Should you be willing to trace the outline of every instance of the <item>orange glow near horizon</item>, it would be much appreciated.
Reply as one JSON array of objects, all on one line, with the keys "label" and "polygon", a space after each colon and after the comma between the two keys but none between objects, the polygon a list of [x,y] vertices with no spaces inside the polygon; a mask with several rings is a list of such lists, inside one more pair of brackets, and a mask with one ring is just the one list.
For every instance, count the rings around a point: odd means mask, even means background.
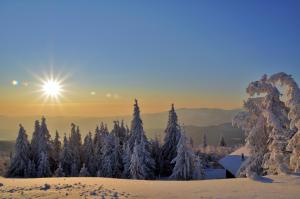
[{"label": "orange glow near horizon", "polygon": [[[87,102],[65,103],[35,103],[35,104],[27,102],[23,103],[9,102],[0,104],[0,115],[9,116],[29,116],[36,115],[59,116],[71,116],[94,117],[104,117],[113,116],[132,115],[132,110],[133,100],[122,100],[118,101],[108,100],[103,100],[99,102]],[[233,109],[242,107],[242,104],[238,102],[233,103],[229,101],[223,101],[223,103],[213,102],[215,101],[210,100],[198,102],[194,100],[194,101],[185,102],[183,101],[174,102],[177,109],[182,108],[210,108]],[[174,101],[166,101],[146,100],[140,99],[139,102],[142,114],[145,113],[150,113],[161,112],[169,110],[170,105]]]}]

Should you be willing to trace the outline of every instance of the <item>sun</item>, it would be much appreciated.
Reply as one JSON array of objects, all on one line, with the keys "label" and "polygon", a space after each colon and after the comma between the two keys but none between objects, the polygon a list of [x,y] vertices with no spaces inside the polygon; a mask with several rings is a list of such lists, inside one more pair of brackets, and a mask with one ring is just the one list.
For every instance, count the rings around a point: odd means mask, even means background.
[{"label": "sun", "polygon": [[66,91],[65,88],[65,84],[64,82],[66,78],[67,77],[55,76],[51,74],[49,75],[45,75],[43,78],[39,77],[38,78],[40,82],[38,86],[38,90],[35,90],[40,93],[40,97],[43,99],[44,103],[49,102],[60,103],[62,98],[65,98],[65,95],[64,97]]},{"label": "sun", "polygon": [[62,87],[61,83],[59,81],[51,79],[47,79],[49,80],[44,81],[42,87],[43,94],[47,97],[53,98],[57,98],[61,95],[63,90]]}]

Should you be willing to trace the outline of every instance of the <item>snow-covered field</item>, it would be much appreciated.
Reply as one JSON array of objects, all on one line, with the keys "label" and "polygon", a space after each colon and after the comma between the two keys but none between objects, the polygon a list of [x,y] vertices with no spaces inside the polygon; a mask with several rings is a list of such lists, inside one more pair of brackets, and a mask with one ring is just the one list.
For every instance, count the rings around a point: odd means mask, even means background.
[{"label": "snow-covered field", "polygon": [[[4,184],[0,188],[0,195],[4,198],[90,198],[182,198],[186,199],[191,198],[262,198],[281,198],[285,199],[292,198],[299,198],[300,190],[300,176],[269,176],[259,181],[255,181],[243,178],[237,179],[210,180],[194,181],[154,181],[132,180],[104,178],[48,178],[26,179],[12,179],[0,178],[0,183]],[[48,186],[45,187],[45,182]]]}]

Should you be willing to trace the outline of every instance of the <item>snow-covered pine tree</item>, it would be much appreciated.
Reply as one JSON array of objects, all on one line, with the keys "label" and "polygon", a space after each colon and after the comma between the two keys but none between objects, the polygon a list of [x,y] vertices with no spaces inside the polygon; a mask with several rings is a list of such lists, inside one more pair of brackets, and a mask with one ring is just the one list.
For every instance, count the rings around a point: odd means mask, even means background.
[{"label": "snow-covered pine tree", "polygon": [[34,131],[32,135],[31,143],[30,147],[31,145],[31,156],[35,164],[38,164],[39,156],[40,155],[39,152],[40,150],[39,149],[40,141],[39,143],[40,137],[40,124],[38,120],[35,121]]},{"label": "snow-covered pine tree", "polygon": [[60,155],[60,159],[61,165],[63,169],[64,173],[65,171],[66,176],[70,176],[71,174],[71,169],[73,158],[72,160],[72,155],[71,150],[69,144],[69,142],[66,136],[66,133],[64,136],[64,144]]},{"label": "snow-covered pine tree", "polygon": [[87,168],[83,162],[83,165],[80,171],[79,176],[82,177],[90,177],[91,176]]},{"label": "snow-covered pine tree", "polygon": [[[40,161],[44,161],[45,159],[49,165],[50,170],[50,174],[48,174],[48,171],[46,171],[40,172],[41,175],[43,174],[47,175],[44,177],[48,177],[51,176],[51,168],[55,168],[56,167],[55,162],[51,155],[53,150],[52,142],[51,140],[51,136],[47,127],[46,121],[46,117],[42,117],[40,128],[40,132],[38,135],[38,153],[39,153],[38,157],[39,157],[37,165],[38,169],[38,176],[41,177],[43,176],[40,176],[39,175],[39,168],[41,168],[46,169],[44,164],[45,164],[44,162],[41,163]],[[40,164],[43,164],[43,165],[40,166]]]},{"label": "snow-covered pine tree", "polygon": [[15,152],[7,172],[6,176],[9,177],[23,177],[27,175],[26,172],[28,164],[30,160],[30,147],[25,130],[21,124],[20,123],[20,127],[17,139],[16,140],[15,148]]},{"label": "snow-covered pine tree", "polygon": [[[49,155],[49,154],[51,151],[51,136],[47,127],[46,120],[45,116],[44,118],[43,116],[42,119],[40,127],[39,140],[38,138],[39,144],[38,142],[39,148],[39,157],[42,153],[40,152],[44,152],[44,155]],[[39,158],[41,158],[40,156]]]},{"label": "snow-covered pine tree", "polygon": [[138,105],[138,101],[135,99],[134,107],[133,118],[131,123],[130,136],[128,141],[131,151],[132,151],[135,144],[135,142],[136,140],[138,145],[139,144],[142,136],[145,136],[143,127],[143,123],[140,116],[140,110]]},{"label": "snow-covered pine tree", "polygon": [[40,157],[39,162],[37,173],[37,176],[41,178],[42,177],[48,177],[52,176],[52,174],[50,168],[50,164],[48,158],[49,156],[42,151],[39,157]]},{"label": "snow-covered pine tree", "polygon": [[120,139],[119,137],[115,137],[114,140],[114,144],[112,156],[113,158],[113,164],[114,162],[113,169],[113,177],[118,178],[120,178],[122,175],[123,167],[122,160],[122,156],[123,152],[122,147],[120,143]]},{"label": "snow-covered pine tree", "polygon": [[36,168],[34,161],[30,160],[29,159],[25,174],[25,177],[30,178],[32,178],[37,177],[37,173]]},{"label": "snow-covered pine tree", "polygon": [[104,130],[104,126],[102,122],[101,125],[101,126],[99,129],[98,125],[95,131],[94,142],[94,162],[95,170],[97,171],[97,175],[99,178],[101,173],[102,167],[102,159],[103,157],[102,150],[104,143],[104,139],[105,135],[104,135],[102,130],[102,126]]},{"label": "snow-covered pine tree", "polygon": [[[82,145],[81,136],[78,125],[76,129],[76,127],[74,123],[72,123],[71,126],[71,135],[69,140],[69,144],[72,156],[72,160],[73,158],[71,173],[73,173],[73,176],[77,174],[78,175],[80,167],[81,167],[81,156],[82,152],[81,149]],[[76,165],[73,165],[74,164]],[[76,170],[78,171],[75,171]]]},{"label": "snow-covered pine tree", "polygon": [[131,153],[130,149],[129,144],[125,143],[123,146],[123,151],[124,151],[122,156],[122,160],[123,166],[124,167],[122,177],[125,178],[130,178],[130,167],[131,157]]},{"label": "snow-covered pine tree", "polygon": [[79,173],[79,169],[78,168],[77,163],[74,159],[71,166],[71,172],[70,176],[74,177],[78,177]]},{"label": "snow-covered pine tree", "polygon": [[102,161],[102,166],[101,173],[103,177],[112,177],[113,175],[114,159],[113,154],[114,140],[114,136],[111,134],[107,135],[106,135],[104,139],[104,145],[102,149],[103,158]]},{"label": "snow-covered pine tree", "polygon": [[225,138],[224,138],[223,134],[221,134],[219,142],[219,146],[224,147],[226,146]]},{"label": "snow-covered pine tree", "polygon": [[201,180],[205,178],[205,175],[202,163],[199,156],[197,154],[195,157],[194,164],[193,179],[197,180]]},{"label": "snow-covered pine tree", "polygon": [[161,172],[160,173],[161,165],[161,160],[162,162],[161,155],[161,148],[158,137],[156,136],[154,140],[151,140],[151,145],[150,143],[151,149],[151,155],[155,163],[155,168],[154,172],[155,176],[159,176]]},{"label": "snow-covered pine tree", "polygon": [[123,146],[125,142],[126,142],[128,138],[128,134],[127,129],[124,124],[124,123],[123,119],[121,122],[120,129],[120,135],[119,133],[120,137],[119,135],[121,145]]},{"label": "snow-covered pine tree", "polygon": [[148,141],[143,137],[145,136],[141,136],[141,140],[139,144],[138,145],[138,141],[135,142],[135,144],[132,156],[131,155],[130,168],[129,166],[130,174],[131,178],[136,179],[153,179],[154,177],[155,163],[153,159],[149,150],[149,145]]},{"label": "snow-covered pine tree", "polygon": [[178,143],[180,136],[180,128],[178,124],[178,120],[177,115],[175,111],[174,104],[172,104],[171,109],[169,112],[169,116],[167,126],[165,130],[164,145],[163,143],[162,150],[162,156],[161,154],[162,160],[162,166],[161,171],[162,169],[162,175],[169,176],[172,172],[172,171],[175,165],[170,162],[177,156],[177,151],[176,147]]},{"label": "snow-covered pine tree", "polygon": [[54,173],[54,177],[65,177],[65,174],[61,165],[61,162],[60,164],[59,162],[58,167],[55,171]]},{"label": "snow-covered pine tree", "polygon": [[130,177],[133,179],[145,179],[145,172],[143,167],[142,160],[140,156],[140,150],[141,152],[140,146],[141,145],[136,142],[138,141],[135,141],[135,142],[132,155],[131,158],[129,170],[130,170]]},{"label": "snow-covered pine tree", "polygon": [[60,138],[58,131],[56,131],[55,137],[53,141],[53,144],[52,157],[55,163],[56,167],[58,166],[60,159],[60,155],[62,148]]},{"label": "snow-covered pine tree", "polygon": [[146,138],[145,136],[141,136],[140,148],[141,152],[140,155],[142,162],[145,179],[152,179],[155,177],[154,174],[156,168],[155,166],[155,162],[152,156],[151,155],[151,148],[150,144]]},{"label": "snow-covered pine tree", "polygon": [[90,133],[86,135],[84,139],[83,150],[83,161],[86,167],[91,175],[96,175],[95,165],[94,158],[94,152],[92,136],[91,132],[88,132]]},{"label": "snow-covered pine tree", "polygon": [[126,132],[126,128],[125,128],[123,120],[121,122],[121,126],[119,121],[114,121],[114,126],[111,133],[116,137],[119,138],[120,144],[121,145],[123,145],[126,140],[127,137]]},{"label": "snow-covered pine tree", "polygon": [[189,143],[186,137],[184,130],[183,126],[181,129],[181,135],[179,141],[177,145],[177,154],[175,158],[170,162],[175,164],[172,173],[170,177],[172,179],[185,180],[189,180],[193,178],[193,173],[194,155],[193,151],[189,148]]}]

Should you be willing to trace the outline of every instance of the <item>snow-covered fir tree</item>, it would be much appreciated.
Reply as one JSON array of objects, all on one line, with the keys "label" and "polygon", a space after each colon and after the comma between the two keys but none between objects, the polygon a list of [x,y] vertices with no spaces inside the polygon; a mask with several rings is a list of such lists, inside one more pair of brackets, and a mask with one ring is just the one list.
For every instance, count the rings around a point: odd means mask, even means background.
[{"label": "snow-covered fir tree", "polygon": [[225,137],[224,139],[223,133],[220,137],[219,144],[219,146],[224,147],[226,146]]},{"label": "snow-covered fir tree", "polygon": [[[43,154],[48,156],[51,151],[51,136],[48,129],[46,122],[46,118],[44,117],[42,117],[40,128],[39,139],[38,138],[39,144],[38,142],[39,147],[38,152],[39,150],[39,157],[42,153],[41,152],[45,153]],[[41,158],[40,156],[39,158]]]},{"label": "snow-covered fir tree", "polygon": [[142,160],[140,156],[141,148],[140,150],[140,145],[136,140],[135,142],[132,155],[131,158],[129,170],[130,170],[130,177],[133,179],[145,179],[145,172],[143,167]]},{"label": "snow-covered fir tree", "polygon": [[39,149],[40,141],[39,143],[40,137],[40,124],[38,120],[35,121],[34,131],[32,135],[31,143],[30,147],[31,145],[31,156],[35,164],[38,164],[39,156],[40,155],[39,152],[40,150]]},{"label": "snow-covered fir tree", "polygon": [[35,161],[30,160],[29,159],[28,164],[26,170],[25,177],[30,178],[38,177],[37,176],[36,166],[34,162]]},{"label": "snow-covered fir tree", "polygon": [[155,162],[151,154],[151,148],[150,141],[149,143],[145,136],[142,136],[141,139],[140,145],[140,149],[141,151],[140,156],[142,160],[143,168],[145,179],[153,179],[154,177],[156,166]]},{"label": "snow-covered fir tree", "polygon": [[69,142],[65,133],[64,138],[64,142],[62,150],[60,155],[60,159],[61,165],[63,169],[64,173],[65,171],[66,176],[69,176],[71,174],[71,170],[72,162],[73,161],[71,149],[69,145]]},{"label": "snow-covered fir tree", "polygon": [[[100,129],[97,125],[96,131],[95,129],[94,144],[94,162],[95,170],[99,173],[101,173],[102,165],[102,149],[104,142],[104,136],[100,130]],[[97,175],[98,177],[98,174]]]},{"label": "snow-covered fir tree", "polygon": [[102,160],[102,164],[101,175],[105,177],[112,177],[113,175],[114,159],[113,155],[114,143],[114,136],[111,134],[107,135],[106,134],[104,141],[104,145],[102,149],[102,153],[103,155]]},{"label": "snow-covered fir tree", "polygon": [[50,164],[48,158],[49,156],[45,153],[42,151],[39,157],[40,157],[39,162],[37,173],[37,177],[48,177],[52,176],[52,174],[50,168]]},{"label": "snow-covered fir tree", "polygon": [[178,143],[180,136],[180,128],[178,124],[178,120],[173,103],[169,112],[169,116],[167,126],[165,130],[164,145],[163,143],[162,150],[162,156],[161,154],[162,162],[162,166],[161,171],[162,169],[162,175],[168,176],[171,174],[174,167],[174,166],[175,165],[170,162],[176,157],[177,153],[177,149],[176,147]]},{"label": "snow-covered fir tree", "polygon": [[70,176],[75,177],[77,177],[79,175],[79,171],[80,171],[78,168],[77,160],[76,162],[74,159],[71,165],[71,171]]},{"label": "snow-covered fir tree", "polygon": [[151,155],[155,163],[155,168],[154,172],[155,176],[159,176],[161,172],[160,173],[161,165],[161,160],[162,162],[161,153],[161,148],[158,137],[156,136],[154,140],[151,140],[150,144],[151,148]]},{"label": "snow-covered fir tree", "polygon": [[112,156],[113,158],[113,164],[114,162],[113,169],[113,177],[118,178],[122,177],[123,167],[123,161],[122,159],[123,149],[121,145],[120,139],[119,137],[115,137],[114,140],[114,144]]},{"label": "snow-covered fir tree", "polygon": [[201,178],[201,180],[205,178],[205,175],[203,165],[201,161],[199,156],[197,155],[196,154],[194,161],[193,175],[193,179],[198,180],[200,180]]},{"label": "snow-covered fir tree", "polygon": [[83,165],[81,169],[80,168],[79,176],[82,177],[90,177],[91,176],[87,168],[83,162]]},{"label": "snow-covered fir tree", "polygon": [[27,170],[28,164],[30,160],[30,147],[25,130],[21,124],[20,127],[17,139],[16,138],[15,151],[13,158],[12,159],[6,175],[9,177],[24,177],[28,175],[26,172]]},{"label": "snow-covered fir tree", "polygon": [[81,146],[82,144],[80,130],[79,132],[79,127],[72,123],[71,126],[71,135],[69,141],[69,146],[71,151],[72,157],[73,162],[72,163],[71,170],[72,176],[77,176],[75,175],[79,173],[79,170],[81,166],[81,153],[82,155]]},{"label": "snow-covered fir tree", "polygon": [[136,179],[153,179],[154,177],[155,163],[149,151],[146,139],[142,139],[138,145],[138,141],[135,142],[134,149],[131,158],[129,170],[130,170],[130,174],[131,178]]},{"label": "snow-covered fir tree", "polygon": [[143,136],[145,137],[143,126],[143,124],[142,120],[140,116],[140,110],[138,105],[138,101],[135,99],[133,115],[133,118],[131,124],[130,135],[129,140],[128,140],[131,151],[132,151],[136,141],[137,141],[138,145],[139,144],[141,140],[142,135]]},{"label": "snow-covered fir tree", "polygon": [[126,140],[127,137],[126,132],[126,128],[125,128],[123,120],[121,121],[121,125],[119,121],[114,121],[114,126],[111,133],[116,137],[118,137],[121,145],[123,145]]},{"label": "snow-covered fir tree", "polygon": [[[131,151],[133,152],[133,148],[135,147],[137,151],[138,155],[134,156],[132,154],[130,163],[130,168],[129,168],[131,176],[132,178],[132,176],[137,179],[151,179],[154,177],[155,163],[152,157],[150,152],[151,148],[150,144],[147,139],[147,138],[143,129],[143,124],[140,115],[140,111],[137,100],[135,100],[133,118],[131,123],[130,136],[128,142],[130,150]],[[138,157],[139,159],[140,160],[136,160],[132,159],[132,157]],[[142,165],[136,165],[139,161]],[[140,171],[135,171],[135,169],[140,169]]]},{"label": "snow-covered fir tree", "polygon": [[130,145],[126,143],[126,144],[123,145],[123,151],[124,151],[122,155],[122,158],[123,168],[124,166],[122,176],[124,178],[130,178],[130,171],[131,155],[131,151],[129,146]]},{"label": "snow-covered fir tree", "polygon": [[190,149],[189,142],[186,137],[184,130],[183,126],[181,129],[181,135],[179,141],[177,145],[177,154],[175,158],[170,162],[175,164],[172,173],[170,177],[172,179],[185,180],[189,180],[193,178],[194,156],[194,152]]},{"label": "snow-covered fir tree", "polygon": [[59,162],[58,167],[55,171],[54,173],[54,177],[65,177],[66,176],[61,165],[61,162],[60,164]]},{"label": "snow-covered fir tree", "polygon": [[[40,132],[38,134],[38,154],[39,152],[38,158],[37,169],[38,175],[39,177],[43,177],[43,176],[40,175],[45,175],[44,177],[47,177],[51,176],[51,168],[55,168],[55,162],[53,158],[51,156],[53,149],[51,138],[46,122],[46,118],[42,116],[40,128]],[[50,172],[50,174],[48,171],[46,167],[48,167],[49,165]],[[45,169],[39,172],[39,168]],[[44,165],[47,163],[48,165]]]},{"label": "snow-covered fir tree", "polygon": [[83,156],[82,158],[84,163],[90,174],[95,175],[96,173],[96,171],[94,159],[94,147],[92,137],[92,135],[90,131],[85,137],[84,139],[83,150]]},{"label": "snow-covered fir tree", "polygon": [[60,158],[60,154],[62,149],[62,145],[60,139],[60,137],[58,131],[56,131],[55,137],[53,141],[53,145],[52,149],[53,147],[52,153],[52,157],[54,161],[56,166],[59,164]]}]

